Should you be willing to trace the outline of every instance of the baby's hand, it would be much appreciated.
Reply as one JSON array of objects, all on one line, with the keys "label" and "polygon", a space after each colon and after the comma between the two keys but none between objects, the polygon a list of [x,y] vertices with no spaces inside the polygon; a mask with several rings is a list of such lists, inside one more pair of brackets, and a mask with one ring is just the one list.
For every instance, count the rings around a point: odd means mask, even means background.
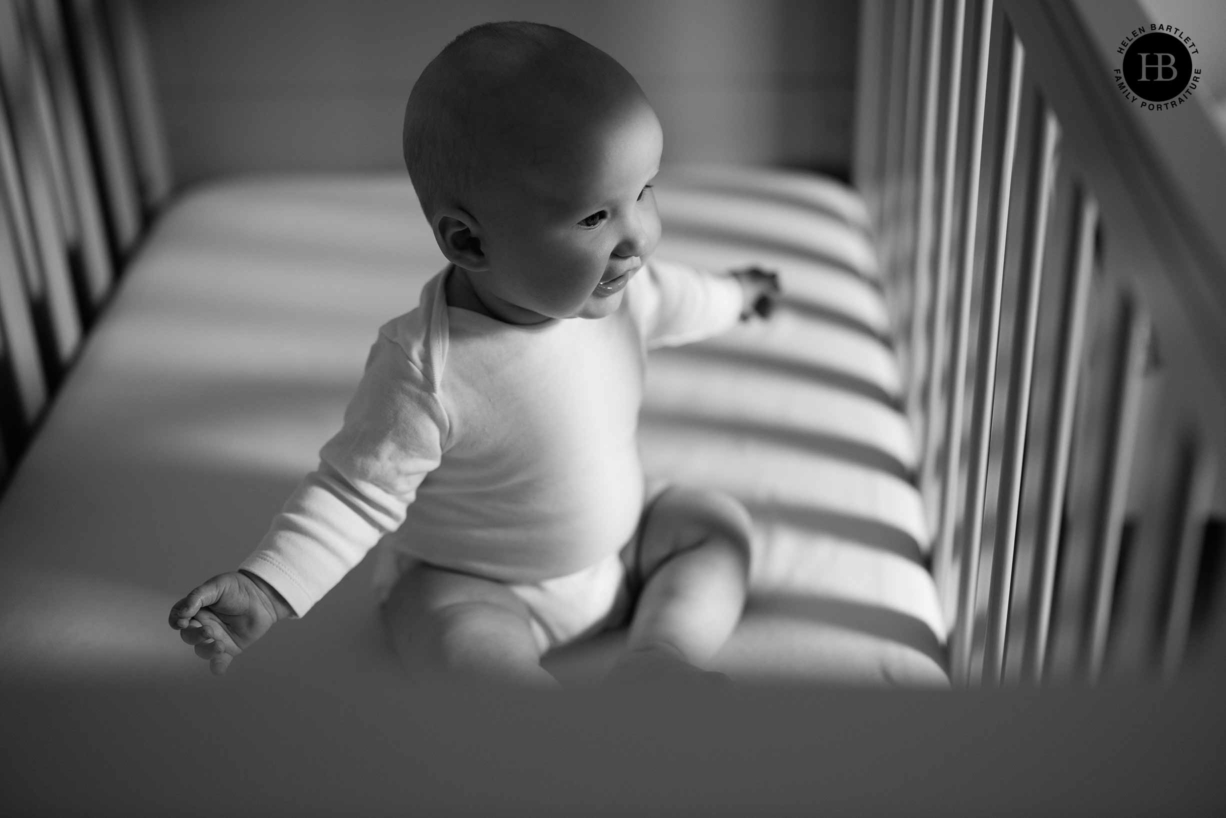
[{"label": "baby's hand", "polygon": [[291,615],[292,611],[276,591],[253,575],[242,573],[224,573],[210,579],[193,590],[172,608],[169,618],[170,626],[179,631],[184,643],[195,646],[196,655],[210,662],[210,668],[215,675],[222,675],[235,657],[261,637],[281,618]]},{"label": "baby's hand", "polygon": [[742,321],[747,321],[754,312],[763,318],[768,318],[781,291],[778,273],[771,271],[767,271],[754,266],[733,271],[732,275],[740,282],[744,295],[743,309],[740,317]]}]

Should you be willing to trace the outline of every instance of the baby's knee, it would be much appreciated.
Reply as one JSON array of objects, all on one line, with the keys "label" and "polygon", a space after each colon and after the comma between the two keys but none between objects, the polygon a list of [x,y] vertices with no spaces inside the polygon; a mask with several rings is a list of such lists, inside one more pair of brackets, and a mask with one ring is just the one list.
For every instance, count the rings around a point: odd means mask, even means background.
[{"label": "baby's knee", "polygon": [[507,612],[480,602],[457,602],[425,613],[414,629],[422,659],[432,668],[440,670],[453,670],[464,665],[465,661],[470,658],[474,648],[505,624]]},{"label": "baby's knee", "polygon": [[747,511],[738,503],[727,497],[730,503],[711,528],[712,541],[720,543],[720,546],[734,554],[740,563],[743,575],[747,578],[750,576],[755,559],[755,542],[752,523]]},{"label": "baby's knee", "polygon": [[480,643],[487,644],[509,637],[519,641],[518,636],[530,633],[530,618],[526,611],[480,601],[467,601],[453,603],[432,611],[426,616],[426,626],[438,642],[441,651],[447,659],[452,659],[467,646]]},{"label": "baby's knee", "polygon": [[438,601],[432,606],[421,605],[393,594],[384,609],[384,618],[393,644],[402,664],[410,674],[437,674],[479,669],[488,664],[535,664],[539,662],[539,654],[531,631],[528,611],[512,604],[501,604],[478,598]]},{"label": "baby's knee", "polygon": [[718,491],[698,489],[681,489],[678,499],[678,513],[684,517],[688,517],[692,526],[723,537],[740,545],[748,546],[752,539],[753,530],[751,517],[743,505],[730,495]]},{"label": "baby's knee", "polygon": [[670,489],[660,497],[644,528],[643,555],[645,563],[658,562],[674,554],[701,548],[717,549],[731,552],[739,558],[746,573],[750,571],[755,558],[755,538],[751,516],[743,505],[733,497],[717,491],[676,487]]}]

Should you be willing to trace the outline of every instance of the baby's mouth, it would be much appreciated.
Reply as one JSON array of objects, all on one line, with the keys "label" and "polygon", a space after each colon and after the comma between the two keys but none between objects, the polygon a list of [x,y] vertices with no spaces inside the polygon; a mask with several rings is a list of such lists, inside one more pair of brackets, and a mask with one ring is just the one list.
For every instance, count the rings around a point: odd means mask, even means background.
[{"label": "baby's mouth", "polygon": [[603,279],[598,283],[595,289],[594,294],[599,297],[606,297],[615,294],[625,287],[628,282],[641,267],[641,263],[624,272],[611,278]]}]

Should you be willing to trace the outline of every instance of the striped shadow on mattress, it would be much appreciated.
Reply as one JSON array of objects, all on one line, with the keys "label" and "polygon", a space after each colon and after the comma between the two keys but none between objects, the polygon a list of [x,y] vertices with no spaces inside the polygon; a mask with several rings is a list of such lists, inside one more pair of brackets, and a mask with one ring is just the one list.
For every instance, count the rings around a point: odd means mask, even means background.
[{"label": "striped shadow on mattress", "polygon": [[[165,625],[170,604],[204,577],[231,569],[256,545],[273,516],[339,423],[378,325],[415,305],[421,287],[443,264],[405,175],[241,178],[212,184],[184,194],[158,221],[95,330],[1,504],[0,670],[77,675],[206,673],[205,668]],[[744,620],[716,664],[738,679],[945,685],[944,626],[926,560],[929,534],[912,476],[917,458],[908,424],[898,408],[901,385],[860,202],[846,187],[819,178],[779,172],[687,168],[665,172],[656,190],[665,232],[656,255],[718,268],[755,263],[781,271],[786,297],[774,317],[705,343],[652,354],[640,438],[646,467],[655,477],[724,489],[745,501],[764,547]],[[365,561],[303,620],[278,628],[234,665],[238,675],[252,679],[307,673],[322,663],[356,673],[396,671],[369,592],[371,560]],[[621,638],[616,632],[547,657],[546,665],[566,681],[597,680]]]}]

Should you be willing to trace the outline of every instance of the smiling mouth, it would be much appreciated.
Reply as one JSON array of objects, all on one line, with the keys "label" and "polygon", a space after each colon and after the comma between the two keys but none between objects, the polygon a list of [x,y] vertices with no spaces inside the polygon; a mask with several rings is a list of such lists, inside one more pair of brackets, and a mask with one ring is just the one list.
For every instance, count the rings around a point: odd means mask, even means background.
[{"label": "smiling mouth", "polygon": [[639,264],[623,273],[612,278],[600,281],[597,285],[594,292],[598,296],[608,296],[614,294],[622,289],[643,265]]},{"label": "smiling mouth", "polygon": [[609,283],[625,277],[629,277],[638,271],[643,265],[643,261],[635,256],[634,263],[619,274],[602,279],[600,283],[603,284]]}]

